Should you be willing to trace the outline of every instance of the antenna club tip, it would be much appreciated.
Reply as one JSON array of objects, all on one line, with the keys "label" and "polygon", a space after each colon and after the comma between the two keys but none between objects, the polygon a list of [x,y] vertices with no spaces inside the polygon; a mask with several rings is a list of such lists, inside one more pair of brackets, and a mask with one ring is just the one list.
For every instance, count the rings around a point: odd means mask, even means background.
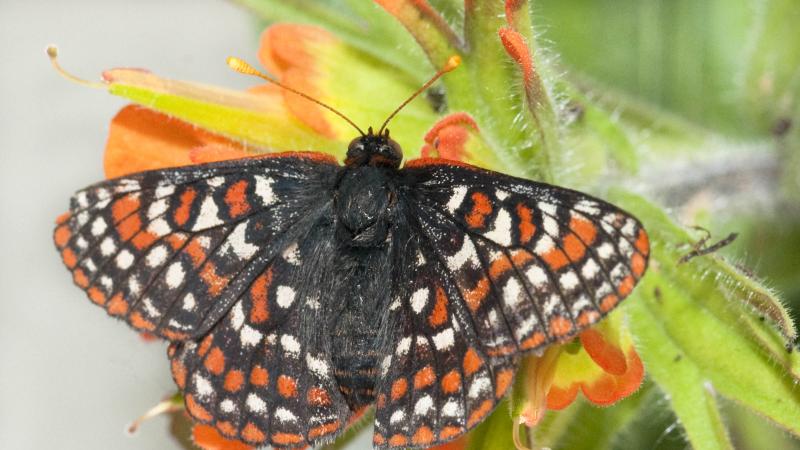
[{"label": "antenna club tip", "polygon": [[257,71],[249,64],[243,60],[237,57],[231,56],[226,58],[226,62],[229,67],[235,71],[244,74],[255,75],[259,75],[258,71]]},{"label": "antenna club tip", "polygon": [[448,59],[442,70],[445,72],[448,72],[453,70],[460,66],[462,62],[462,58],[458,55],[453,55],[448,58]]},{"label": "antenna club tip", "polygon": [[46,47],[46,52],[49,58],[53,59],[57,58],[58,54],[58,50],[57,46],[51,44]]}]

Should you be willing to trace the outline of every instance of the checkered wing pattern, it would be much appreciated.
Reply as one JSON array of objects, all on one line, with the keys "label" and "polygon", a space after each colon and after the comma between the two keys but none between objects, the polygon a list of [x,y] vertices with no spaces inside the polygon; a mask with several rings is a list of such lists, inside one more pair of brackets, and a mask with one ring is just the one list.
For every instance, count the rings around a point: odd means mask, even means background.
[{"label": "checkered wing pattern", "polygon": [[511,385],[519,353],[539,351],[550,343],[567,341],[608,313],[628,294],[645,271],[649,252],[648,238],[637,219],[607,203],[578,192],[508,176],[442,160],[419,160],[404,167],[405,183],[401,190],[403,214],[409,219],[408,235],[400,236],[395,265],[398,271],[389,309],[392,348],[385,352],[382,360],[376,410],[374,444],[381,448],[423,447],[452,440],[478,424],[496,405]]},{"label": "checkered wing pattern", "polygon": [[475,426],[490,413],[509,388],[513,379],[516,360],[512,357],[491,357],[486,351],[458,287],[429,240],[417,226],[411,225],[409,235],[401,230],[396,231],[394,265],[396,273],[388,310],[389,347],[379,361],[375,422],[373,441],[376,448],[426,447],[454,439]]},{"label": "checkered wing pattern", "polygon": [[302,154],[277,154],[264,157],[140,173],[99,183],[76,193],[72,200],[70,212],[60,218],[53,237],[64,263],[72,272],[75,283],[87,292],[89,298],[112,315],[126,320],[133,328],[172,340],[180,340],[204,336],[265,269],[272,258],[319,217],[312,212],[323,212],[338,166],[335,161],[315,153]]},{"label": "checkered wing pattern", "polygon": [[[324,318],[320,303],[322,281],[316,277],[326,276],[313,259],[323,255],[332,255],[334,247],[330,229],[315,227],[312,231],[287,247],[251,284],[226,315],[201,342],[188,341],[174,344],[169,348],[173,378],[184,393],[187,410],[195,420],[215,426],[222,435],[258,446],[269,445],[273,448],[301,448],[330,441],[347,423],[351,413],[338,388],[326,335],[315,331]],[[325,256],[323,266],[329,262]]]},{"label": "checkered wing pattern", "polygon": [[648,237],[638,220],[613,205],[579,192],[491,172],[465,165],[453,165],[441,160],[422,160],[409,164],[404,170],[409,179],[408,187],[421,232],[444,266],[443,277],[448,277],[457,288],[461,302],[466,308],[480,342],[489,356],[504,356],[541,349],[551,343],[566,341],[604,316],[629,294],[646,270],[649,253]]}]

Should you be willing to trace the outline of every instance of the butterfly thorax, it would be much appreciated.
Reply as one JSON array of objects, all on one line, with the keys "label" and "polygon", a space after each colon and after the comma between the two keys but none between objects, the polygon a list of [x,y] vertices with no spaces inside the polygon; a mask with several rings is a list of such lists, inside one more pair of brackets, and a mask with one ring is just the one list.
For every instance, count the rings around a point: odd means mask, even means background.
[{"label": "butterfly thorax", "polygon": [[334,204],[337,226],[336,234],[339,242],[352,247],[376,247],[385,245],[390,233],[391,218],[396,196],[392,184],[392,173],[396,169],[385,167],[377,167],[365,165],[357,167],[345,167],[336,190]]}]

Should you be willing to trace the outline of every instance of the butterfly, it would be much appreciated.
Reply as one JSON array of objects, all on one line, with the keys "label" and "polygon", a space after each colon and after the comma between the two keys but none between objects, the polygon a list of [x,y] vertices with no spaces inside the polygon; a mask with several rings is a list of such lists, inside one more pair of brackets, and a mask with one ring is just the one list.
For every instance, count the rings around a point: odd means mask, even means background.
[{"label": "butterfly", "polygon": [[168,340],[172,375],[194,420],[215,426],[224,436],[258,446],[295,448],[329,442],[347,426],[348,420],[369,407],[375,407],[373,445],[377,448],[426,447],[453,440],[479,424],[508,392],[520,357],[569,340],[605,316],[628,296],[647,268],[650,242],[638,219],[605,201],[576,191],[501,174],[456,161],[428,157],[402,162],[402,150],[383,127],[353,139],[342,166],[330,155],[312,152],[273,153],[249,158],[138,173],[104,181],[77,192],[71,200],[70,212],[59,219],[53,237],[66,267],[91,300],[133,328]]}]

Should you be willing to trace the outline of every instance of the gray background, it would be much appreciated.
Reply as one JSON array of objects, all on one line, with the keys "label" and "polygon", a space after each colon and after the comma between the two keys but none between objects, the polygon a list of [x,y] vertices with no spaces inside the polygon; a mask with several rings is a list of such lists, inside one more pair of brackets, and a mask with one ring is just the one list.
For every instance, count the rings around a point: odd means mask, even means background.
[{"label": "gray background", "polygon": [[[64,68],[84,78],[98,80],[101,70],[121,66],[148,68],[161,76],[242,88],[255,82],[230,71],[223,61],[227,55],[238,55],[254,61],[258,37],[248,13],[229,3],[217,1],[119,1],[81,0],[41,2],[0,0],[0,205],[0,383],[0,449],[123,449],[178,448],[169,434],[167,418],[158,418],[146,424],[131,438],[122,431],[131,420],[174,390],[163,343],[145,343],[122,323],[108,318],[103,310],[92,305],[74,285],[52,245],[51,234],[55,217],[66,210],[71,192],[102,178],[102,153],[110,119],[126,102],[109,94],[67,82],[52,71],[44,51],[47,44],[58,43]],[[368,434],[353,448],[367,448]]]}]

